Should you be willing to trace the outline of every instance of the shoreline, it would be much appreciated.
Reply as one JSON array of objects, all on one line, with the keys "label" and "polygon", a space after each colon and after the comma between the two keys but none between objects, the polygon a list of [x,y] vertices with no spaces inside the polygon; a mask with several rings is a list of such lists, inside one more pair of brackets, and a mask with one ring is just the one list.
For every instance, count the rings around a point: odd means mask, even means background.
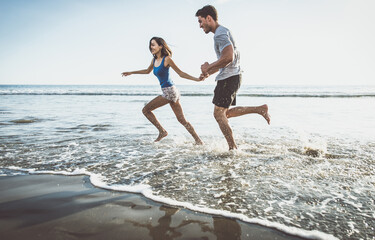
[{"label": "shoreline", "polygon": [[0,176],[0,190],[1,194],[0,205],[0,239],[105,239],[161,239],[286,239],[305,239],[300,237],[292,236],[281,231],[256,224],[248,223],[236,219],[210,214],[195,212],[184,208],[171,206],[153,201],[139,194],[113,191],[96,187],[92,185],[88,176],[38,175]]}]

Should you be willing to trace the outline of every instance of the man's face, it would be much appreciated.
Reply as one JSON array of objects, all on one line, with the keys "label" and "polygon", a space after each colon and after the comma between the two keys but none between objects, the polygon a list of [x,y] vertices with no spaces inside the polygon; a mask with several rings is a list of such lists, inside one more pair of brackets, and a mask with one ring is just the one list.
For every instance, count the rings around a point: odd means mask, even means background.
[{"label": "man's face", "polygon": [[211,30],[212,29],[208,23],[208,22],[207,18],[204,18],[200,16],[198,16],[198,20],[200,28],[202,28],[205,33],[208,34]]}]

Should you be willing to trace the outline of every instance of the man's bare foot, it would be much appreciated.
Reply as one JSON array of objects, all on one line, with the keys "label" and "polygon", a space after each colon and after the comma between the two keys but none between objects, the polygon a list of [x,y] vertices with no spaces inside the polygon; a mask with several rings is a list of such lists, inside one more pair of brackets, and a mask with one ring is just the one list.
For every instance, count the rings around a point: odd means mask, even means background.
[{"label": "man's bare foot", "polygon": [[260,105],[260,109],[261,109],[259,113],[259,114],[263,116],[269,125],[270,125],[271,117],[268,112],[268,106],[269,105],[265,104],[261,106]]},{"label": "man's bare foot", "polygon": [[164,132],[159,132],[159,136],[157,138],[154,142],[158,142],[159,141],[168,135],[168,132],[166,131],[162,131]]}]

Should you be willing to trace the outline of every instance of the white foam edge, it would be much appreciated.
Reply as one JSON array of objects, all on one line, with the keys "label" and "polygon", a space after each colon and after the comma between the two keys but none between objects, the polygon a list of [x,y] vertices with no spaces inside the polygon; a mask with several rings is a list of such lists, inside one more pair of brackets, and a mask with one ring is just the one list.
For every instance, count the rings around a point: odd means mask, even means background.
[{"label": "white foam edge", "polygon": [[97,187],[108,190],[135,193],[140,194],[147,198],[156,202],[166,204],[171,206],[180,207],[193,211],[207,214],[220,216],[237,219],[247,223],[256,224],[266,227],[278,230],[287,234],[309,239],[338,240],[335,236],[316,230],[306,230],[296,227],[286,226],[280,223],[255,218],[251,218],[239,213],[235,213],[224,210],[220,210],[197,206],[187,202],[183,202],[164,197],[158,196],[152,194],[151,186],[141,184],[132,186],[120,185],[113,185],[109,186],[99,179],[102,178],[100,174],[94,174],[89,172],[84,169],[77,169],[72,172],[62,171],[54,172],[56,171],[41,171],[33,169],[27,169],[16,167],[6,167],[6,169],[22,171],[31,174],[41,174],[62,175],[71,176],[86,175],[90,177],[91,184]]}]

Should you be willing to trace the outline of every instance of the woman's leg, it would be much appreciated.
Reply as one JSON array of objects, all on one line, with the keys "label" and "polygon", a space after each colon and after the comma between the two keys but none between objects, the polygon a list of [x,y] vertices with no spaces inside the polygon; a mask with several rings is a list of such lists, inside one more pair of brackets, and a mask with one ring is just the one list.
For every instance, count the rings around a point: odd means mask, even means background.
[{"label": "woman's leg", "polygon": [[178,99],[177,102],[171,102],[170,105],[172,109],[175,114],[177,119],[187,130],[193,137],[195,140],[196,144],[201,145],[203,144],[202,140],[199,137],[195,131],[193,127],[185,118],[183,112],[182,107]]},{"label": "woman's leg", "polygon": [[158,129],[159,133],[159,135],[155,141],[155,142],[160,141],[160,140],[168,135],[167,131],[163,128],[155,116],[152,112],[152,111],[169,103],[170,103],[170,101],[161,96],[158,96],[152,100],[148,103],[146,105],[142,110],[143,113],[150,122]]}]

